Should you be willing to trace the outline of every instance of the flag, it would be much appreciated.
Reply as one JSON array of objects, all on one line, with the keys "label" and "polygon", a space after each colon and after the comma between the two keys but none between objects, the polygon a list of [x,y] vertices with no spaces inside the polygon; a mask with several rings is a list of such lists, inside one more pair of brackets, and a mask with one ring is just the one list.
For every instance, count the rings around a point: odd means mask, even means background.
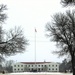
[{"label": "flag", "polygon": [[35,31],[36,32],[37,32],[36,28]]}]

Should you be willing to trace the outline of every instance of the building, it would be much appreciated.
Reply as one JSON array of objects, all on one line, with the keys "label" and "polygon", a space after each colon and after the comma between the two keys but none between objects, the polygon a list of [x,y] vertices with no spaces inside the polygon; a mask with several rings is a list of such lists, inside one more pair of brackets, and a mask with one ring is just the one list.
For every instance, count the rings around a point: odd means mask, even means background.
[{"label": "building", "polygon": [[13,67],[13,72],[35,72],[33,71],[42,72],[59,72],[59,63],[51,62],[18,62],[12,65]]}]

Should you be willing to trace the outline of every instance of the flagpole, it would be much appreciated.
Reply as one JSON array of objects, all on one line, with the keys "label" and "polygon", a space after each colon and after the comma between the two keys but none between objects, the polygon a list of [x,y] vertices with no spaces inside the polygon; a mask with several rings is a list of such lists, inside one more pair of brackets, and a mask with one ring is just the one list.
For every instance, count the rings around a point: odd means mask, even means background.
[{"label": "flagpole", "polygon": [[37,32],[35,27],[35,46],[34,44],[35,48],[35,71],[36,69],[36,32]]},{"label": "flagpole", "polygon": [[36,63],[36,29],[35,31],[35,65]]}]

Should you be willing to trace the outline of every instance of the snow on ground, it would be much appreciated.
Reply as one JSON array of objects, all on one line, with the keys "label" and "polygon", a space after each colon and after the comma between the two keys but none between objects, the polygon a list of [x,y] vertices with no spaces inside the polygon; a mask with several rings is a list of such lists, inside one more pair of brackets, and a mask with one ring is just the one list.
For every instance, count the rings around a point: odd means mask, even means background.
[{"label": "snow on ground", "polygon": [[24,73],[20,72],[22,73],[12,73],[8,74],[8,75],[12,74],[10,75],[72,75],[72,73],[65,73],[53,72],[22,72]]}]

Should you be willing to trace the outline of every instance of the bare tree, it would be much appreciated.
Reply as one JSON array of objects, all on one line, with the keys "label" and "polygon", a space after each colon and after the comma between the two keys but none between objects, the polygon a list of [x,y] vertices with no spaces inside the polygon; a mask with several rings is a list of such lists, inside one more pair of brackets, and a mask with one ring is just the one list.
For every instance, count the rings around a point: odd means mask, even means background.
[{"label": "bare tree", "polygon": [[65,6],[71,5],[75,5],[75,0],[61,0],[62,5]]},{"label": "bare tree", "polygon": [[5,61],[4,64],[6,66],[3,66],[4,70],[6,70],[8,72],[13,72],[13,69],[12,64],[15,62],[12,60],[8,60],[10,61]]},{"label": "bare tree", "polygon": [[25,72],[29,72],[30,71],[28,66],[25,66],[24,69]]},{"label": "bare tree", "polygon": [[2,5],[4,4],[0,5],[0,24],[4,23],[7,18],[7,16],[4,12],[4,10],[8,10],[7,9],[6,5]]},{"label": "bare tree", "polygon": [[74,75],[75,75],[75,11],[70,12],[70,9],[68,12],[67,10],[65,14],[63,13],[58,13],[53,16],[53,18],[52,22],[47,24],[46,27],[47,31],[49,32],[48,35],[50,37],[52,37],[52,41],[57,42],[57,47],[58,45],[60,49],[57,51],[54,52],[60,55],[58,56],[69,55],[70,55],[72,64],[73,74]]},{"label": "bare tree", "polygon": [[22,29],[19,27],[15,27],[14,29],[10,29],[9,32],[3,30],[2,24],[4,23],[7,18],[7,16],[4,11],[4,10],[8,9],[6,7],[6,5],[0,5],[0,61],[2,61],[4,57],[4,56],[8,56],[13,55],[17,53],[21,53],[25,51],[26,47],[26,46],[28,43],[28,42],[24,36],[23,33],[23,29]]}]

